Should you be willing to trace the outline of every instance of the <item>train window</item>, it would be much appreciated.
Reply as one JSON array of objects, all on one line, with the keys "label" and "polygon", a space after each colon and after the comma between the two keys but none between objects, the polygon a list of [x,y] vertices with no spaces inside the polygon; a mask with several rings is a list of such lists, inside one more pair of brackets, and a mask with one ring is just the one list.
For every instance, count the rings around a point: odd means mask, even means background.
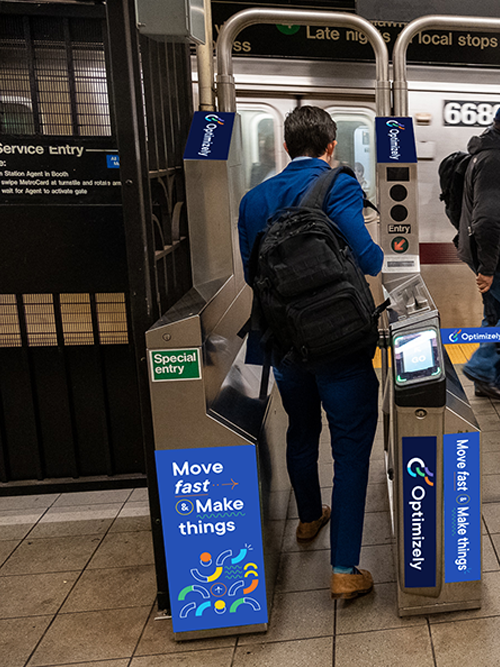
[{"label": "train window", "polygon": [[276,174],[278,170],[276,145],[278,130],[278,119],[273,109],[265,105],[255,105],[238,105],[238,112],[241,117],[242,128],[243,160],[245,187],[245,192],[265,180]]},{"label": "train window", "polygon": [[376,175],[374,122],[375,114],[369,110],[338,108],[328,108],[327,110],[337,124],[337,145],[334,156],[340,163],[349,165],[355,172],[360,183],[367,196],[372,202],[376,203]]}]

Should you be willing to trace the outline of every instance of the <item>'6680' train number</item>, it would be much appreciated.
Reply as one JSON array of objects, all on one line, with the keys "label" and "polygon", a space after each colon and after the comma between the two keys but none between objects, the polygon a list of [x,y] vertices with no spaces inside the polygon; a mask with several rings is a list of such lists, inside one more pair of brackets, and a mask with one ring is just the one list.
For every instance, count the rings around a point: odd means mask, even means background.
[{"label": "'6680' train number", "polygon": [[460,101],[452,101],[444,100],[443,119],[445,126],[455,126],[484,127],[490,125],[493,121],[494,116],[500,104],[493,104],[486,102]]}]

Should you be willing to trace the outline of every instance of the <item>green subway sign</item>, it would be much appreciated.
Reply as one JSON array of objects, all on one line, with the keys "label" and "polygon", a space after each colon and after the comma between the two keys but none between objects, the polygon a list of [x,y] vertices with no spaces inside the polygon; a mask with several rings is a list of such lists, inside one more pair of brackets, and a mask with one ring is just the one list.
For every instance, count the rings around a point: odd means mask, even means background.
[{"label": "green subway sign", "polygon": [[158,350],[150,351],[152,381],[193,380],[201,378],[200,348],[190,348],[192,349]]}]

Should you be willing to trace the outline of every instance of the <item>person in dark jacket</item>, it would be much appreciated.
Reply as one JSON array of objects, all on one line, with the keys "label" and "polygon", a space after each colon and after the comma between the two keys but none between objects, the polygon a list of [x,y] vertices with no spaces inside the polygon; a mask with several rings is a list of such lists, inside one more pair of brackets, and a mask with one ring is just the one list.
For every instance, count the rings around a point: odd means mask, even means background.
[{"label": "person in dark jacket", "polygon": [[[333,598],[352,598],[369,592],[373,586],[373,579],[369,571],[357,569],[360,553],[370,454],[378,419],[378,381],[374,371],[371,357],[365,350],[311,370],[295,361],[284,360],[274,366],[274,375],[288,416],[287,445],[287,466],[298,507],[299,519],[295,537],[299,543],[306,544],[314,540],[331,518],[330,537],[332,573],[331,580],[331,594]],[[285,148],[292,159],[283,172],[265,181],[248,192],[241,201],[238,226],[241,252],[245,274],[248,279],[248,262],[257,234],[266,227],[268,219],[281,208],[297,205],[306,191],[319,176],[329,169],[336,143],[336,125],[327,112],[317,107],[304,106],[295,109],[285,120]],[[382,268],[383,252],[371,238],[364,224],[362,189],[355,178],[344,173],[338,176],[326,200],[325,211],[344,233],[362,271],[375,276]],[[322,504],[318,466],[319,442],[322,425],[322,405],[328,418],[334,462],[334,477],[331,508]]]},{"label": "person in dark jacket", "polygon": [[[484,306],[483,326],[500,326],[500,134],[500,107],[495,114],[493,125],[479,136],[471,137],[467,147],[472,156],[465,177],[464,191],[460,221],[458,255],[465,262],[475,271],[477,287],[483,296]],[[496,343],[482,343],[464,368],[465,375],[475,383],[475,394],[500,400],[500,349]]]}]

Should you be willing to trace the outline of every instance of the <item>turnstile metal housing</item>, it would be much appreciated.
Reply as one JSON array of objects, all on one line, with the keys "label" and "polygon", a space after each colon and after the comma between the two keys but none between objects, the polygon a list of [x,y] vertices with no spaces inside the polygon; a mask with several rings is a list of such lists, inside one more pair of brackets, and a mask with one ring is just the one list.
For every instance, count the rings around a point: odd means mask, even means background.
[{"label": "turnstile metal housing", "polygon": [[[421,379],[411,387],[404,388],[404,378],[398,377],[398,365],[392,348],[392,368],[387,377],[384,395],[384,413],[388,416],[386,436],[386,462],[392,523],[396,541],[395,553],[397,576],[398,614],[404,616],[478,608],[481,604],[481,514],[479,428],[462,386],[438,336],[437,340],[442,367],[438,378]],[[409,342],[420,331],[439,331],[439,315],[421,278],[417,275],[404,282],[392,295],[393,306],[389,326],[391,342],[406,335]],[[454,491],[452,487],[461,474],[467,481],[466,491],[461,493],[460,480]],[[424,510],[424,499],[428,499],[432,491],[434,497]],[[432,565],[426,574],[423,569],[425,559]],[[436,455],[431,464],[425,459],[432,456],[433,449]],[[457,557],[453,560],[450,555],[455,548]],[[459,468],[454,469],[453,456]],[[423,472],[425,462],[429,475]],[[414,356],[415,363],[418,368],[418,357]],[[414,487],[420,490],[411,495]]]},{"label": "turnstile metal housing", "polygon": [[285,445],[286,419],[277,390],[272,381],[270,392],[261,391],[262,367],[245,364],[245,342],[239,333],[251,313],[251,290],[244,282],[237,235],[238,208],[242,193],[240,117],[232,113],[196,112],[184,155],[194,287],[146,333],[157,474],[175,640],[266,631],[286,518],[290,489],[286,468]]}]

